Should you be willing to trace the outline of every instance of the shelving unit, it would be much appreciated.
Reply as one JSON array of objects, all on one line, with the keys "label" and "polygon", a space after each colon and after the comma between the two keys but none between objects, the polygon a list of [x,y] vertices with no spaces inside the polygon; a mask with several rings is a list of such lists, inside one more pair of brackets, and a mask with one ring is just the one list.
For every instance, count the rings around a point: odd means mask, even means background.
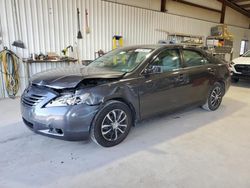
[{"label": "shelving unit", "polygon": [[185,45],[191,46],[200,47],[204,46],[204,38],[206,37],[198,35],[193,35],[181,33],[168,33],[168,40],[173,42],[173,43]]},{"label": "shelving unit", "polygon": [[162,42],[176,44],[186,45],[191,46],[200,47],[204,47],[205,43],[205,36],[197,35],[193,35],[184,33],[180,33],[176,32],[172,33],[165,30],[160,29],[156,29],[156,31],[160,32],[164,32],[167,36],[167,40],[165,41],[160,41]]},{"label": "shelving unit", "polygon": [[206,45],[208,49],[208,52],[212,53],[214,56],[218,57],[227,61],[231,61],[233,56],[233,38],[228,31],[226,25],[217,25],[219,26],[212,27],[211,30],[211,35],[213,36],[208,36],[206,39]]},{"label": "shelving unit", "polygon": [[215,56],[225,60],[228,61],[232,60],[233,54],[233,41],[231,40],[226,39],[220,36],[209,36],[206,41],[208,49],[208,51],[214,55]]}]

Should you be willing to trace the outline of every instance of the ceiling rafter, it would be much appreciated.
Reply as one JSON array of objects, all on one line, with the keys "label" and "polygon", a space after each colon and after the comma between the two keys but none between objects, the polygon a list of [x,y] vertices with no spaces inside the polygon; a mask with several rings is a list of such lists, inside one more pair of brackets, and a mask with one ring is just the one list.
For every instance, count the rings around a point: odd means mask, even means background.
[{"label": "ceiling rafter", "polygon": [[240,7],[245,8],[249,8],[250,6],[250,4],[245,4],[243,5],[239,5]]},{"label": "ceiling rafter", "polygon": [[[246,7],[244,8],[243,9],[242,5],[236,4],[240,1],[242,2],[244,1],[248,1],[250,0],[225,0],[226,5],[231,8],[235,10],[248,17],[250,17],[250,11],[248,11]],[[222,3],[223,3],[223,0],[216,0],[218,1]],[[235,2],[237,1],[237,3]]]},{"label": "ceiling rafter", "polygon": [[[250,17],[250,0],[216,0],[223,4],[224,1],[225,5],[248,17]],[[196,7],[212,11],[220,13],[224,10],[223,9],[221,10],[215,9],[201,5],[184,0],[173,0],[173,1],[188,5],[195,7]],[[162,4],[162,8],[165,3],[165,1],[163,0],[161,0]],[[163,12],[163,7],[162,10]]]},{"label": "ceiling rafter", "polygon": [[250,0],[232,0],[233,3],[237,3],[246,2]]},{"label": "ceiling rafter", "polygon": [[183,0],[173,0],[173,1],[188,5],[195,7],[196,7],[208,10],[220,13],[222,11],[215,9],[204,6],[193,3]]}]

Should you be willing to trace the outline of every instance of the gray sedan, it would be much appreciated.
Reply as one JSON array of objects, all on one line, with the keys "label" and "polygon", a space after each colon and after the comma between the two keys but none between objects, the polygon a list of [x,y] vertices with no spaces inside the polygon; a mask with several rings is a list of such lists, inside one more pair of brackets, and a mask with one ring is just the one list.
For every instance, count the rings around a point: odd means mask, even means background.
[{"label": "gray sedan", "polygon": [[207,110],[214,111],[220,106],[222,99],[230,84],[230,72],[226,63],[214,57],[199,49],[174,45],[141,45],[116,49],[97,59],[87,66],[80,66],[68,67],[37,74],[31,80],[29,85],[22,94],[21,101],[21,111],[24,123],[33,131],[40,134],[66,140],[81,140],[91,138],[100,145],[106,147],[117,145],[125,139],[134,123],[143,119],[149,118],[155,115],[169,112],[186,107],[195,106],[201,106]]}]

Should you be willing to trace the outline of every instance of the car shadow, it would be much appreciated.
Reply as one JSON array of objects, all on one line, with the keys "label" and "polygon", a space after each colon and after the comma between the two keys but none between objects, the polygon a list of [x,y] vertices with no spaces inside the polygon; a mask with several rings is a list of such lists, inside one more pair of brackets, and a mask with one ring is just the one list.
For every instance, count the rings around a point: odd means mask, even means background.
[{"label": "car shadow", "polygon": [[236,83],[232,83],[231,85],[235,87],[241,87],[246,88],[250,88],[250,80],[240,80],[240,81]]},{"label": "car shadow", "polygon": [[[156,146],[170,142],[172,140],[190,133],[206,126],[213,126],[213,123],[229,116],[245,107],[248,104],[229,98],[225,98],[220,108],[214,112],[208,112],[200,108],[188,109],[171,114],[158,116],[138,123],[131,131],[126,140],[117,146],[110,148],[103,148],[90,141],[75,142],[71,142],[54,139],[35,134],[28,130],[22,122],[18,122],[7,125],[0,128],[1,135],[8,133],[0,138],[0,153],[4,154],[0,159],[1,173],[0,182],[21,187],[36,187],[36,185],[47,187],[52,186],[56,182],[62,184],[71,180],[75,177],[97,169],[119,160],[121,160],[137,153],[144,151],[157,155],[166,154]],[[49,179],[54,181],[48,181]]]}]

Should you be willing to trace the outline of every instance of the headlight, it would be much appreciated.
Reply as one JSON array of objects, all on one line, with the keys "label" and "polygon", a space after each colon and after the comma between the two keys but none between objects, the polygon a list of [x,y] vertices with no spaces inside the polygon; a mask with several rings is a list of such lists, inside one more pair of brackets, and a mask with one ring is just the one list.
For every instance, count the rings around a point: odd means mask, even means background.
[{"label": "headlight", "polygon": [[74,105],[81,104],[85,103],[88,98],[89,100],[90,94],[91,93],[85,93],[83,94],[65,94],[56,98],[48,103],[46,106],[46,107],[65,106],[70,106]]}]

